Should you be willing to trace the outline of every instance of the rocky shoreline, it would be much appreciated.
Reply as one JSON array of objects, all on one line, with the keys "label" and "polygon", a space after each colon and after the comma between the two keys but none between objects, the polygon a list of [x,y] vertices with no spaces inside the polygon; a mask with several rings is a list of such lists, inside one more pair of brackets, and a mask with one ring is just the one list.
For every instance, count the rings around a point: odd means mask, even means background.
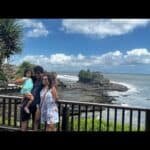
[{"label": "rocky shoreline", "polygon": [[[65,82],[62,80],[58,80],[58,92],[60,99],[67,100],[90,102],[105,103],[111,103],[116,100],[114,96],[110,96],[108,95],[108,91],[115,91],[124,92],[128,90],[129,89],[125,86],[120,84],[115,83],[111,83],[110,80],[105,78],[102,73],[98,72],[91,72],[91,75],[94,75],[94,77],[92,81],[88,83],[84,83],[79,80],[79,81],[71,83],[69,82]],[[16,69],[15,67],[10,65],[6,65],[5,67],[4,65],[4,70],[5,74],[7,74],[9,81],[8,79],[8,83],[13,78],[16,71]],[[15,93],[14,89],[11,93],[11,91],[6,92],[8,91],[2,92],[0,89],[0,93],[6,93],[9,95],[17,95],[19,94],[17,90]],[[5,83],[1,83],[0,85],[3,87]],[[10,71],[12,72],[14,73],[10,73]]]},{"label": "rocky shoreline", "polygon": [[112,83],[111,82],[107,84],[105,84],[102,86],[101,86],[97,84],[87,84],[78,82],[70,84],[62,82],[63,81],[59,81],[58,87],[59,86],[63,88],[69,89],[72,90],[70,89],[75,89],[90,90],[105,90],[110,91],[108,90],[112,91],[116,91],[125,92],[129,89],[125,86],[120,84]]},{"label": "rocky shoreline", "polygon": [[107,92],[110,91],[114,91],[125,92],[129,89],[126,86],[119,84],[109,82],[102,84],[104,85],[96,84],[87,84],[79,82],[73,83],[66,83],[62,81],[59,81],[58,87],[58,91],[60,98],[61,99],[77,101],[98,102],[96,103],[113,103],[111,102],[116,101],[115,96],[109,96]]}]

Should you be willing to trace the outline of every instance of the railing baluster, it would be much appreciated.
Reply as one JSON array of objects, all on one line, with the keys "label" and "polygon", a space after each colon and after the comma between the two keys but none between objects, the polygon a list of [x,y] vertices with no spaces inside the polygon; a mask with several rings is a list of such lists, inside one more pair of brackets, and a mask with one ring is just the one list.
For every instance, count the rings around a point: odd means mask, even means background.
[{"label": "railing baluster", "polygon": [[133,117],[132,109],[130,109],[130,131],[132,131],[132,115]]},{"label": "railing baluster", "polygon": [[94,131],[94,127],[95,115],[95,106],[93,106],[92,117],[92,131]]},{"label": "railing baluster", "polygon": [[123,107],[122,112],[122,131],[124,131],[124,126],[125,114],[125,109]]},{"label": "railing baluster", "polygon": [[46,131],[46,121],[44,124],[44,131]]},{"label": "railing baluster", "polygon": [[78,105],[78,112],[79,110],[78,119],[78,131],[80,131],[80,119],[81,107],[82,106]]},{"label": "railing baluster", "polygon": [[5,124],[5,117],[6,105],[6,100],[7,99],[3,98],[3,106],[2,115],[3,113],[2,118],[2,122],[4,126]]},{"label": "railing baluster", "polygon": [[85,109],[86,109],[85,114],[85,131],[87,131],[87,122],[88,110],[88,106],[86,104]]},{"label": "railing baluster", "polygon": [[[34,118],[32,118],[32,127],[31,127],[33,131],[34,129]],[[33,117],[33,116],[32,115],[32,117]]]},{"label": "railing baluster", "polygon": [[147,132],[148,131],[149,133],[150,129],[150,109],[146,111],[146,115],[145,122],[146,120],[145,124],[145,128]]},{"label": "railing baluster", "polygon": [[[2,107],[1,109],[2,106],[0,101],[0,116],[2,116],[2,111],[1,113]],[[2,123],[2,121],[0,121],[0,126]],[[2,118],[1,117],[1,119],[2,119]]]},{"label": "railing baluster", "polygon": [[8,126],[12,125],[11,124],[11,107],[12,99],[8,99]]},{"label": "railing baluster", "polygon": [[[19,104],[19,108],[17,107],[18,112],[17,110],[17,116],[20,116],[18,117],[17,117],[18,125],[16,126],[19,126],[21,128],[22,123],[21,125],[22,122],[21,119],[22,121],[21,117],[22,111],[21,113],[22,109],[21,106],[22,108],[22,103],[23,99],[21,97],[20,101],[21,99],[20,104],[17,99],[17,104]],[[18,120],[19,118],[19,122]],[[19,110],[18,111],[18,109],[19,109]]]},{"label": "railing baluster", "polygon": [[142,111],[138,110],[138,125],[137,123],[138,127],[137,129],[138,129],[139,132],[140,130],[140,126],[141,116],[141,112]]},{"label": "railing baluster", "polygon": [[[95,127],[96,123],[95,120],[96,112],[99,111],[99,131],[102,131],[102,107],[104,107],[108,110],[106,110],[107,116],[106,114],[107,120],[106,118],[107,124],[106,122],[107,127],[106,131],[110,131],[110,129],[111,109],[114,109],[114,125],[113,127],[115,132],[117,129],[117,122],[118,116],[117,118],[118,112],[117,114],[118,110],[116,109],[121,109],[122,113],[121,122],[121,129],[122,131],[126,131],[125,124],[127,119],[126,116],[126,110],[129,110],[129,131],[133,131],[134,128],[133,119],[137,119],[136,122],[137,131],[141,131],[141,126],[142,128],[141,122],[142,111],[147,113],[146,114],[145,118],[146,118],[145,130],[148,131],[150,130],[150,109],[145,108],[131,107],[126,107],[103,104],[90,103],[80,102],[65,101],[61,100],[63,101],[58,102],[59,114],[59,118],[58,131],[60,131],[61,123],[61,104],[63,105],[64,103],[65,107],[64,109],[63,107],[63,115],[62,119],[64,123],[61,125],[64,125],[64,130],[62,131],[68,131],[69,128],[72,131],[76,130],[75,129],[74,123],[75,125],[75,118],[74,114],[76,114],[76,108],[75,106],[77,105],[78,112],[77,121],[77,131],[79,131],[83,130],[87,131],[89,126],[88,121],[88,114],[89,108],[90,106],[91,117],[92,120],[90,128],[92,128],[92,132],[98,129]],[[4,125],[8,124],[8,126],[18,127],[17,126],[17,119],[18,111],[17,106],[19,103],[21,99],[21,97],[10,96],[0,95],[0,109],[2,117],[2,125]],[[71,121],[67,121],[69,120],[69,115],[70,111],[68,107],[66,106],[72,106],[71,109]],[[132,118],[134,117],[134,111],[138,112],[136,114],[136,118]],[[82,123],[82,115],[84,120]],[[97,110],[97,107],[99,107],[99,110]],[[13,116],[13,121],[12,119]]]},{"label": "railing baluster", "polygon": [[29,119],[27,122],[27,129],[29,129]]},{"label": "railing baluster", "polygon": [[[41,130],[42,129],[41,118],[39,120],[38,126],[38,130]],[[31,123],[32,123],[31,126],[31,130],[33,127],[33,123],[34,125],[33,119]]]},{"label": "railing baluster", "polygon": [[61,114],[61,103],[58,103],[58,108],[59,118],[58,127],[58,131],[60,131],[60,127],[61,119],[60,121],[61,116],[60,118]]},{"label": "railing baluster", "polygon": [[14,127],[18,126],[17,125],[17,102],[16,101],[18,100],[14,99]]},{"label": "railing baluster", "polygon": [[68,128],[69,124],[69,108],[67,104],[66,103],[64,108],[63,106],[63,110],[62,123],[62,130],[64,131],[68,131],[69,127]]},{"label": "railing baluster", "polygon": [[107,109],[107,131],[109,131],[109,106]]},{"label": "railing baluster", "polygon": [[101,131],[102,119],[102,107],[100,107],[99,114],[99,131]]},{"label": "railing baluster", "polygon": [[115,111],[114,118],[115,116],[114,121],[114,131],[116,131],[117,123],[117,108],[115,108]]},{"label": "railing baluster", "polygon": [[71,131],[75,130],[74,129],[74,104],[72,104],[72,108],[71,117]]}]

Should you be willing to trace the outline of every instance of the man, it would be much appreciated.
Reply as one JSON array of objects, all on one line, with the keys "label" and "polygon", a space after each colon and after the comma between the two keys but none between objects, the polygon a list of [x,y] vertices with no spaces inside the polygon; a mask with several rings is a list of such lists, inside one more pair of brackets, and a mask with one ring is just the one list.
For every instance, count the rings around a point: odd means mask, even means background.
[{"label": "man", "polygon": [[40,102],[40,92],[42,88],[42,78],[44,71],[44,70],[41,66],[37,66],[33,68],[34,72],[34,76],[35,76],[33,80],[34,85],[32,90],[31,92],[33,96],[33,101],[29,108],[30,112],[32,112],[29,114],[28,114],[23,110],[23,106],[21,109],[21,129],[22,131],[26,131],[27,129],[27,123],[30,118],[30,115],[32,114],[32,116],[34,127],[35,132],[38,128],[40,117],[40,112],[39,108]]}]

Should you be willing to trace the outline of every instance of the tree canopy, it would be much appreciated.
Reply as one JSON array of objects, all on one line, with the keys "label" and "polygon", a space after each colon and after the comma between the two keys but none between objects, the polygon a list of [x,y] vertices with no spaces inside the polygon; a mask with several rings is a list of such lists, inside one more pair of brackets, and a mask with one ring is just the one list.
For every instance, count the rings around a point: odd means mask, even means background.
[{"label": "tree canopy", "polygon": [[102,80],[104,80],[104,78],[102,74],[98,72],[91,72],[88,68],[87,72],[86,70],[80,70],[80,71],[78,75],[79,79],[80,82],[87,83],[95,83],[93,82],[97,83],[101,81]]},{"label": "tree canopy", "polygon": [[33,69],[33,67],[36,65],[29,63],[31,62],[25,61],[18,67],[18,69],[16,73],[17,78],[18,77],[22,77],[24,74],[24,70],[28,68]]},{"label": "tree canopy", "polygon": [[9,59],[11,55],[13,55],[21,52],[22,50],[22,41],[21,43],[22,37],[22,26],[18,23],[16,19],[0,19],[0,69],[3,69],[1,68],[3,63],[3,62],[6,58]]}]

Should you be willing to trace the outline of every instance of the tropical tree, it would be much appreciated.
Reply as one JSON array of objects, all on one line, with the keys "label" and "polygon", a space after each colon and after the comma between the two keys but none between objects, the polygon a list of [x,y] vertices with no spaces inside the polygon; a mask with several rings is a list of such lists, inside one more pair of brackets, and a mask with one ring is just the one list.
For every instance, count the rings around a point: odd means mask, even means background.
[{"label": "tropical tree", "polygon": [[88,69],[87,71],[83,70],[80,71],[78,75],[79,79],[80,82],[87,83],[99,83],[103,80],[105,80],[106,81],[101,73],[97,72],[92,72]]},{"label": "tropical tree", "polygon": [[11,55],[13,55],[17,53],[20,53],[22,50],[22,45],[21,41],[22,33],[22,26],[18,23],[16,19],[0,19],[0,70],[2,69],[2,65],[4,60],[7,59],[9,59]]}]

